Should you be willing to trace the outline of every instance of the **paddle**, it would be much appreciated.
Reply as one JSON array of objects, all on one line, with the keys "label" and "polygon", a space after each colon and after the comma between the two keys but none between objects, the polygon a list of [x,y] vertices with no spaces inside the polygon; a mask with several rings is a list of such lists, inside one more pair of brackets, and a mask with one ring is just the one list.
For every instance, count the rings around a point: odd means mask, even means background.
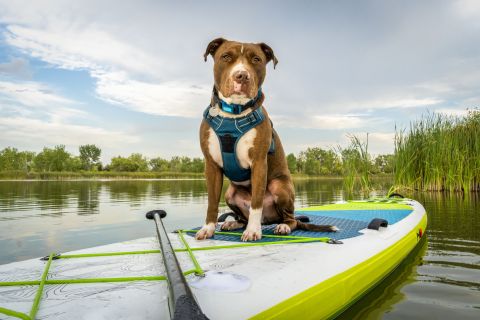
[{"label": "paddle", "polygon": [[189,287],[183,274],[178,261],[163,224],[162,219],[166,217],[167,213],[163,210],[153,210],[146,213],[146,218],[155,221],[157,234],[166,271],[167,281],[169,289],[169,308],[171,319],[178,320],[185,320],[189,319],[202,320],[208,320],[197,303]]}]

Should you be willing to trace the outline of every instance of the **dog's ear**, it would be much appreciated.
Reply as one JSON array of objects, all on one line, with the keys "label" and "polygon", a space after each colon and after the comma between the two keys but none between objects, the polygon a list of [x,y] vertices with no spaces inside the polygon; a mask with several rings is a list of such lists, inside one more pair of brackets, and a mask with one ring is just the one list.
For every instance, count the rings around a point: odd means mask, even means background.
[{"label": "dog's ear", "polygon": [[222,44],[227,40],[223,38],[219,38],[212,40],[208,45],[204,54],[204,60],[207,61],[208,54],[209,55],[214,55],[216,51],[220,46]]},{"label": "dog's ear", "polygon": [[272,48],[266,44],[264,43],[260,43],[258,44],[266,56],[267,60],[267,64],[270,60],[271,61],[273,62],[274,70],[278,62],[278,60],[275,56]]}]

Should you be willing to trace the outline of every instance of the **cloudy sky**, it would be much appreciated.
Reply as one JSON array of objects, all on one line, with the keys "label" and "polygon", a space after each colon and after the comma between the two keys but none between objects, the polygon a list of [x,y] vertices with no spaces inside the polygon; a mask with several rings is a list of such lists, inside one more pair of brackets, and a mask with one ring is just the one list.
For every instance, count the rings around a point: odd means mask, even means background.
[{"label": "cloudy sky", "polygon": [[212,85],[212,61],[204,62],[202,55],[209,41],[219,36],[246,42],[265,42],[273,48],[279,60],[276,70],[269,64],[264,89],[267,108],[288,152],[296,153],[310,146],[333,147],[346,144],[346,134],[370,135],[370,149],[375,154],[392,152],[395,127],[402,128],[428,111],[460,115],[468,108],[480,107],[480,2],[475,0],[449,1],[239,1],[226,2],[198,1],[0,1],[0,149],[9,146],[36,151],[59,144],[65,144],[70,151],[76,153],[80,144],[94,143],[102,148],[104,162],[113,156],[141,152],[149,157],[158,156],[169,158],[174,155],[201,156],[197,135],[202,113],[208,103]]}]

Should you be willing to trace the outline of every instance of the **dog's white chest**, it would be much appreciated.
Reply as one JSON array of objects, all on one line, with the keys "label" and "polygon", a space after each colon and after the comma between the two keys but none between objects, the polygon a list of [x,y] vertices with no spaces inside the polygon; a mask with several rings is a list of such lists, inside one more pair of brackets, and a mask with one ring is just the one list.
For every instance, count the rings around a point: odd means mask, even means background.
[{"label": "dog's white chest", "polygon": [[[252,164],[252,160],[249,155],[249,151],[254,145],[254,141],[256,137],[257,132],[255,127],[247,132],[242,136],[240,138],[236,145],[236,154],[239,165],[243,168],[246,169],[250,168]],[[208,142],[209,152],[212,158],[219,166],[223,168],[223,161],[220,144],[219,140],[216,134],[212,128],[210,128],[209,133]]]}]

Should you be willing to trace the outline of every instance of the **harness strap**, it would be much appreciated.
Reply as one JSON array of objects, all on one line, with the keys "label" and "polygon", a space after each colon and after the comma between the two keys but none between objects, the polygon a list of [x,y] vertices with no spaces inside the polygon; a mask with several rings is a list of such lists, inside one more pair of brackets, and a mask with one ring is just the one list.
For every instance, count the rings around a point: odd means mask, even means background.
[{"label": "harness strap", "polygon": [[[218,113],[210,112],[212,106],[208,106],[204,113],[204,118],[217,135],[220,144],[223,163],[223,172],[231,181],[238,182],[242,182],[250,179],[252,170],[241,167],[236,154],[236,146],[241,137],[250,130],[262,123],[265,118],[261,108],[254,109],[252,112],[244,116],[236,118],[223,117]],[[272,131],[272,141],[267,154],[273,154],[275,151],[274,134]]]},{"label": "harness strap", "polygon": [[234,153],[234,149],[237,139],[237,138],[229,134],[225,134],[220,136],[219,137],[221,145],[222,152],[227,153]]}]

